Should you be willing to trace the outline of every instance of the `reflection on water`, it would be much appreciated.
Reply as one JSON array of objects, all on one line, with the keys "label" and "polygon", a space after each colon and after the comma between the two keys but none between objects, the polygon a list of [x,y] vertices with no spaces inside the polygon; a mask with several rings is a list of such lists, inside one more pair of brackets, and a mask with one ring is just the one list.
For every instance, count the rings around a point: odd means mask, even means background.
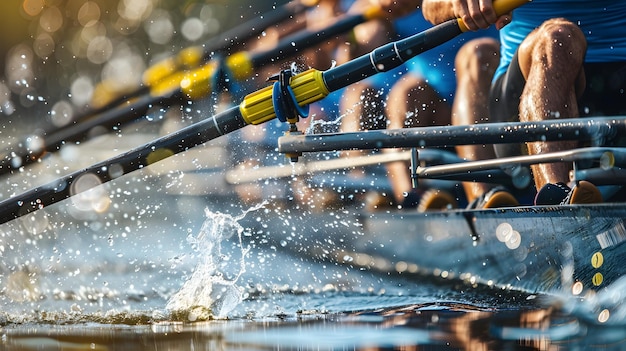
[{"label": "reflection on water", "polygon": [[[370,350],[412,349],[417,350],[559,350],[563,349],[598,350],[621,350],[626,348],[626,330],[622,327],[600,328],[549,308],[521,310],[494,310],[456,303],[408,305],[390,308],[341,313],[301,312],[288,316],[201,322],[189,324],[172,321],[153,322],[148,325],[133,326],[101,324],[56,325],[8,326],[3,329],[2,345],[5,350],[138,350],[143,349],[182,350]],[[331,300],[343,298],[330,295]]]}]

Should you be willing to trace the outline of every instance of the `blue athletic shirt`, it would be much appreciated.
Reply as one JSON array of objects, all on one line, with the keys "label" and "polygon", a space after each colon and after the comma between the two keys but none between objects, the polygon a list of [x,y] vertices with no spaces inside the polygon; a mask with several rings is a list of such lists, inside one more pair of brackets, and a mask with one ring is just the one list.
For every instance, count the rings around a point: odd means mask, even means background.
[{"label": "blue athletic shirt", "polygon": [[495,74],[495,78],[504,73],[510,64],[513,55],[524,38],[533,30],[549,19],[563,17],[578,25],[586,37],[588,45],[585,62],[613,62],[626,61],[626,0],[534,0],[513,11],[513,21],[500,30],[501,52],[501,63]]}]

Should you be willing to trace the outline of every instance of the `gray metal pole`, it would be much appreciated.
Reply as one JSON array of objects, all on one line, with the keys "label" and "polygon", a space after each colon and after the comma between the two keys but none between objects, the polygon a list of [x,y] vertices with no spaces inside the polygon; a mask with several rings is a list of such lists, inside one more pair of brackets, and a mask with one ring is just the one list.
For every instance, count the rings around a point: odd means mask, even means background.
[{"label": "gray metal pole", "polygon": [[519,143],[536,141],[585,140],[591,141],[592,145],[597,146],[601,145],[620,136],[626,135],[626,116],[614,117],[581,118],[550,120],[538,122],[485,123],[468,126],[425,127],[383,130],[375,130],[345,133],[333,133],[310,135],[288,135],[280,137],[278,141],[278,150],[282,153],[296,153],[330,151],[336,150],[429,147],[449,147],[461,145]]}]

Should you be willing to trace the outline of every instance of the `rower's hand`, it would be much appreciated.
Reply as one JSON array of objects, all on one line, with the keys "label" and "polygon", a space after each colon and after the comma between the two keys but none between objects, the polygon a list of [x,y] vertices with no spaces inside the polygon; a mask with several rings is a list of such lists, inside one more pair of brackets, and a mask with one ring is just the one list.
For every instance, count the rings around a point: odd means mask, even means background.
[{"label": "rower's hand", "polygon": [[416,10],[420,7],[422,0],[370,0],[370,2],[373,6],[377,6],[392,19],[400,17],[408,14]]},{"label": "rower's hand", "polygon": [[498,17],[492,5],[492,0],[453,0],[452,3],[453,10],[455,17],[463,20],[468,29],[475,31],[476,30],[488,28],[490,25],[495,24],[496,28],[500,29],[510,22],[512,14],[508,13]]}]

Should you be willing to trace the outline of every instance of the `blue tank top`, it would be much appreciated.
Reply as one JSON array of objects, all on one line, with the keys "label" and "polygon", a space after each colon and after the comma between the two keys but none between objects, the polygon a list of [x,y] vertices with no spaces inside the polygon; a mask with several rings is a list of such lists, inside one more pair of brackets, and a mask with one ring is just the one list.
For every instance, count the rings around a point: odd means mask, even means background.
[{"label": "blue tank top", "polygon": [[531,31],[539,26],[547,19],[563,17],[578,25],[586,37],[588,45],[585,62],[611,62],[626,61],[626,0],[534,0],[513,11],[513,22],[503,28],[500,32],[502,60],[495,76],[497,77],[505,72],[509,65],[513,55],[522,41]]}]

